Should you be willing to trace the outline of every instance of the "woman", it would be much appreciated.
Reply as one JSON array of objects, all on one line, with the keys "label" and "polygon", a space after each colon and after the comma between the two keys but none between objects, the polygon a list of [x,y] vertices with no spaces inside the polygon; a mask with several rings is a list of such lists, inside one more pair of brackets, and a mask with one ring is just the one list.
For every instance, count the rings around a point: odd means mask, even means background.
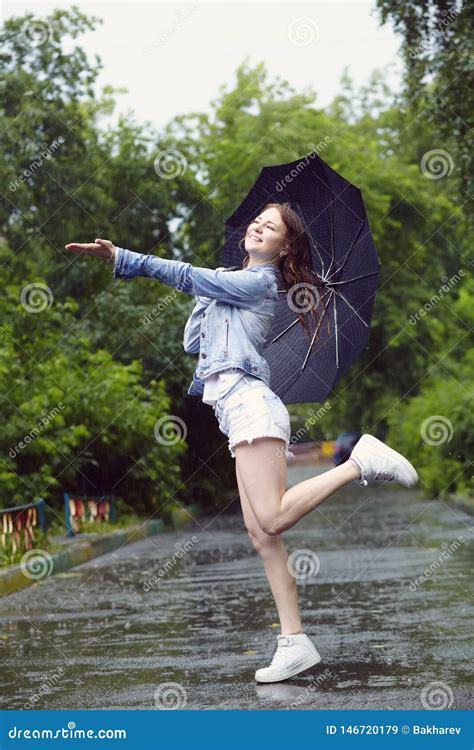
[{"label": "woman", "polygon": [[[365,487],[369,478],[396,481],[410,488],[419,480],[415,469],[404,457],[371,435],[363,435],[346,462],[286,490],[288,448],[290,440],[290,423],[288,411],[278,396],[269,389],[270,372],[261,350],[271,323],[277,297],[277,276],[280,271],[286,287],[314,289],[314,278],[307,272],[312,258],[302,222],[288,204],[269,203],[250,223],[244,237],[246,256],[241,270],[200,268],[187,263],[133,252],[113,245],[109,240],[98,239],[92,244],[67,244],[66,250],[108,258],[114,265],[113,277],[128,280],[140,275],[156,278],[196,298],[196,304],[186,324],[183,341],[185,351],[200,354],[188,394],[202,396],[204,402],[213,405],[222,432],[229,437],[228,447],[236,462],[236,475],[244,521],[254,547],[262,560],[279,615],[281,630],[271,664],[255,672],[257,682],[274,682],[287,679],[320,662],[320,654],[303,630],[298,603],[295,574],[288,565],[288,555],[280,535],[339,489],[355,480]],[[317,321],[318,309],[313,304],[311,313]],[[308,328],[302,313],[299,321]]]}]

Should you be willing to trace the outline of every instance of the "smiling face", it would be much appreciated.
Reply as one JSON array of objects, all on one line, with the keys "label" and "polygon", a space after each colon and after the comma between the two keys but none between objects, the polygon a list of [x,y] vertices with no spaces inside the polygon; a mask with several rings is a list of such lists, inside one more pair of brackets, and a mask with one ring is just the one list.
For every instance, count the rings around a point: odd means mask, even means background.
[{"label": "smiling face", "polygon": [[270,207],[260,213],[248,227],[245,236],[245,249],[248,253],[250,258],[247,268],[253,267],[262,263],[274,262],[277,265],[280,257],[280,252],[285,245],[287,231],[279,210],[274,207]]}]

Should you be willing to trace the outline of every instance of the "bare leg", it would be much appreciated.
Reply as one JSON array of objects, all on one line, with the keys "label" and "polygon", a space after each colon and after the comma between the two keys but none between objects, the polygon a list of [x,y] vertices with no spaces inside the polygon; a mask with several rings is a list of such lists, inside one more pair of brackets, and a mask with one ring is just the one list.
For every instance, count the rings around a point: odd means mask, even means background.
[{"label": "bare leg", "polygon": [[235,446],[236,462],[241,481],[250,505],[261,529],[268,535],[278,535],[290,528],[301,518],[309,513],[343,486],[359,478],[360,471],[352,461],[348,461],[319,475],[303,481],[285,491],[286,481],[286,458],[283,451],[284,442],[276,438],[265,437],[254,440],[253,444],[243,442]]},{"label": "bare leg", "polygon": [[287,565],[288,559],[288,554],[282,540],[279,536],[266,534],[260,527],[253,511],[250,505],[242,483],[236,462],[236,472],[243,516],[246,527],[253,545],[262,560],[278,612],[282,634],[286,635],[303,632],[299,607],[296,580],[291,574]]}]

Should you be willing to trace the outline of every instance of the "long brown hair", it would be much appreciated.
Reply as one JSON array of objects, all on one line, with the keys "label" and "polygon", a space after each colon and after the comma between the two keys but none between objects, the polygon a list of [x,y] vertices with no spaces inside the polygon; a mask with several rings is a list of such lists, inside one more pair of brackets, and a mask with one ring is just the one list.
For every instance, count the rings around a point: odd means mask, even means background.
[{"label": "long brown hair", "polygon": [[[283,248],[286,254],[281,255],[277,265],[282,277],[288,301],[306,331],[310,335],[306,317],[307,313],[310,313],[316,328],[318,327],[325,304],[320,299],[324,291],[321,280],[311,271],[313,265],[310,241],[302,219],[289,203],[272,203],[265,204],[259,213],[269,208],[278,208],[286,230],[285,244]],[[243,261],[242,269],[246,268],[251,258],[246,250],[246,255]],[[298,309],[303,311],[298,313]]]}]

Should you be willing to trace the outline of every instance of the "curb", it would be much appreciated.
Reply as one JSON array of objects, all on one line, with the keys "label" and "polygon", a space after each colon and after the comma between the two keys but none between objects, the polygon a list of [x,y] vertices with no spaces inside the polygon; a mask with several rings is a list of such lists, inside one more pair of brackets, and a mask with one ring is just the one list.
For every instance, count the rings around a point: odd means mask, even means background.
[{"label": "curb", "polygon": [[[46,577],[59,573],[116,549],[125,544],[141,541],[150,535],[157,534],[165,529],[165,525],[161,519],[147,521],[144,525],[130,527],[123,530],[119,530],[87,540],[76,539],[70,542],[67,549],[51,554],[43,552],[43,558],[39,549],[36,561],[36,567],[41,569],[40,574],[31,576],[24,573],[20,564],[0,572],[0,596],[4,596],[38,582]],[[48,569],[45,573],[41,575],[43,569]]]}]

